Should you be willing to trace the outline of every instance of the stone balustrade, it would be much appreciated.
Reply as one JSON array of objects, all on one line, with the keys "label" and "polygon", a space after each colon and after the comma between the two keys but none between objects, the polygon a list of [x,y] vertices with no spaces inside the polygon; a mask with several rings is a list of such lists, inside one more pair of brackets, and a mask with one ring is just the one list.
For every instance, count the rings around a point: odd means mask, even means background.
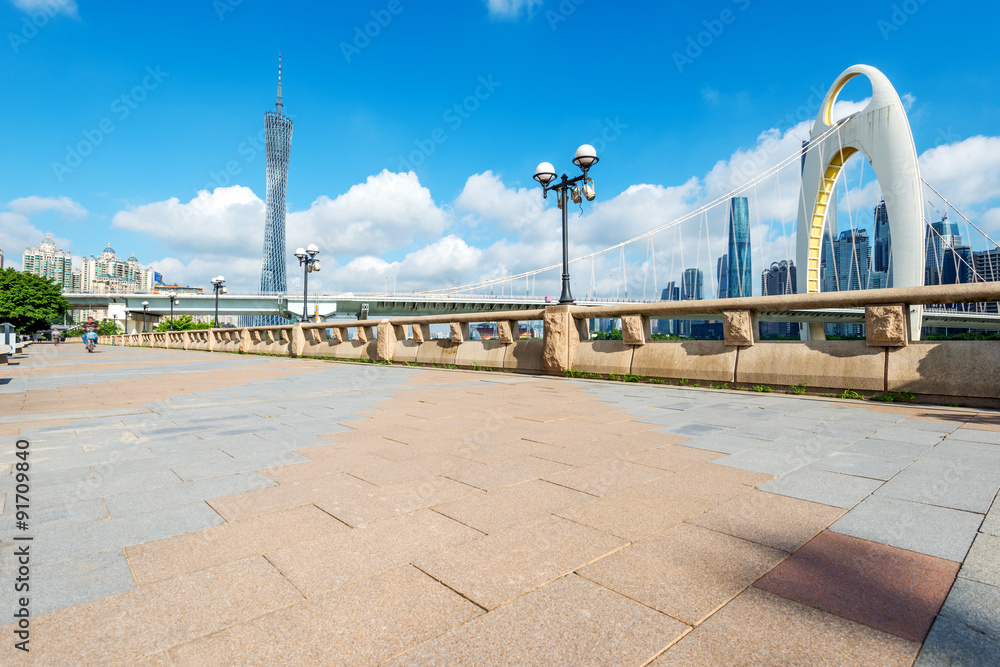
[{"label": "stone balustrade", "polygon": [[[930,304],[999,301],[1000,283],[974,284],[700,301],[665,302],[588,307],[554,305],[538,310],[442,315],[407,318],[300,323],[275,326],[135,334],[114,337],[118,344],[176,349],[436,365],[562,375],[569,372],[609,375],[628,375],[667,380],[776,386],[806,385],[810,390],[886,391],[898,388],[947,403],[957,399],[1000,408],[1000,341],[920,342],[909,326],[911,308]],[[757,339],[758,317],[769,312],[865,307],[867,340],[821,340],[822,327],[811,327],[814,340],[761,342]],[[650,320],[694,316],[723,322],[724,340],[652,341]],[[623,340],[590,340],[588,321],[593,318],[621,318]],[[496,322],[497,339],[472,341],[469,326],[472,322]],[[519,338],[519,321],[543,320],[543,339],[529,340]],[[430,325],[449,325],[451,334],[448,339],[431,339]]]}]

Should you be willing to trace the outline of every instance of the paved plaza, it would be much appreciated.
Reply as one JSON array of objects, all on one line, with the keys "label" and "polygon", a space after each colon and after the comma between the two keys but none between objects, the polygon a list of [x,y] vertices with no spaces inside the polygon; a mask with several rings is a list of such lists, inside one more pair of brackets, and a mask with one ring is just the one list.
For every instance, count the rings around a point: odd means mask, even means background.
[{"label": "paved plaza", "polygon": [[[1000,413],[959,408],[890,405],[769,393],[107,346],[90,355],[79,344],[39,344],[0,368],[0,482],[3,606],[0,663],[51,665],[443,664],[700,665],[737,664],[872,665],[997,665],[1000,656]],[[16,524],[17,440],[29,441],[28,528]],[[30,593],[14,593],[16,537],[30,536]],[[30,654],[15,649],[13,614],[21,595],[30,597]]]}]

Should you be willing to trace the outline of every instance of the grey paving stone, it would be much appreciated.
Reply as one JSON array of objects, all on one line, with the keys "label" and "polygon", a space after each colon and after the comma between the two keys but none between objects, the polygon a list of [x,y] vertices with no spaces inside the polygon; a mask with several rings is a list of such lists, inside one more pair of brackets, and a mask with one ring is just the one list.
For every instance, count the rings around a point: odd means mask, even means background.
[{"label": "grey paving stone", "polygon": [[[760,445],[760,441],[747,438],[731,433],[725,433],[721,434],[711,434],[699,437],[683,442],[683,446],[712,451],[732,454],[738,452]],[[656,432],[662,432],[661,429]]]},{"label": "grey paving stone", "polygon": [[941,441],[943,434],[931,432],[907,428],[900,426],[894,425],[878,430],[873,437],[883,440],[902,442],[912,444],[919,444],[934,445]]},{"label": "grey paving stone", "polygon": [[980,529],[981,532],[993,535],[1000,536],[1000,502],[995,497],[993,504],[984,521]]},{"label": "grey paving stone", "polygon": [[979,459],[994,468],[1000,468],[1000,446],[985,443],[957,440],[948,438],[934,447],[924,456],[922,460],[931,460],[943,458],[964,459]]},{"label": "grey paving stone", "polygon": [[950,421],[928,420],[912,418],[908,418],[897,424],[903,428],[927,431],[933,433],[950,434],[962,425],[963,422]]},{"label": "grey paving stone", "polygon": [[817,459],[810,457],[805,457],[800,453],[786,449],[774,449],[765,445],[752,448],[711,461],[710,463],[775,475],[783,475],[812,462]]},{"label": "grey paving stone", "polygon": [[832,453],[842,449],[849,445],[854,440],[850,438],[825,436],[809,432],[801,432],[797,434],[784,437],[770,443],[770,447],[788,450],[795,453],[802,458],[810,458],[815,459]]},{"label": "grey paving stone", "polygon": [[[29,597],[29,611],[35,617],[75,605],[107,597],[134,589],[135,582],[123,551],[119,549],[49,565],[32,568]],[[12,610],[15,594],[12,586],[4,586],[5,610]]]},{"label": "grey paving stone", "polygon": [[98,465],[136,459],[149,458],[154,455],[150,449],[140,445],[135,446],[128,446],[93,452],[87,452],[69,456],[36,457],[32,467],[35,471],[48,471],[92,465]]},{"label": "grey paving stone", "polygon": [[988,510],[1000,487],[1000,471],[948,462],[926,462],[921,458],[887,482],[876,494],[931,505],[985,514]]},{"label": "grey paving stone", "polygon": [[949,435],[950,439],[960,440],[997,445],[1000,445],[1000,432],[996,431],[987,431],[965,428],[961,428]]},{"label": "grey paving stone", "polygon": [[984,533],[980,533],[976,538],[960,571],[959,577],[972,580],[995,587],[1000,587],[1000,537]]},{"label": "grey paving stone", "polygon": [[938,616],[927,637],[913,667],[935,667],[954,666],[973,667],[980,666],[988,667],[1000,664],[1000,643],[977,631],[943,616]]},{"label": "grey paving stone", "polygon": [[847,509],[852,508],[868,496],[882,484],[878,481],[815,469],[809,465],[782,476],[759,487],[762,490],[800,499]]},{"label": "grey paving stone", "polygon": [[989,636],[993,641],[1000,641],[1000,592],[1000,588],[975,581],[959,577],[955,582],[939,614]]},{"label": "grey paving stone", "polygon": [[307,457],[286,450],[266,455],[236,458],[225,461],[179,465],[172,468],[173,472],[184,481],[191,481],[221,478],[268,468],[309,461]]},{"label": "grey paving stone", "polygon": [[[33,502],[28,512],[28,522],[33,532],[44,532],[54,530],[66,525],[91,521],[99,521],[108,518],[108,511],[102,499],[98,498],[67,504],[62,504],[44,509],[36,509]],[[8,511],[0,517],[0,534],[9,535],[15,534],[16,504],[12,501]]]},{"label": "grey paving stone", "polygon": [[733,433],[732,429],[716,426],[692,423],[680,424],[657,430],[657,432],[668,433],[687,436],[693,438],[713,434]]},{"label": "grey paving stone", "polygon": [[888,458],[907,458],[915,460],[931,449],[934,445],[924,445],[882,440],[871,438],[864,438],[840,450],[845,453],[851,453],[864,454]]},{"label": "grey paving stone", "polygon": [[275,485],[273,481],[255,472],[239,472],[241,473],[181,483],[143,491],[107,496],[104,500],[112,517],[124,516],[155,511],[162,508],[175,507],[222,496],[248,491]]},{"label": "grey paving stone", "polygon": [[91,479],[68,484],[40,488],[33,491],[32,506],[36,511],[82,501],[131,492],[143,492],[155,488],[179,483],[180,479],[167,468],[158,468],[136,473],[127,476],[96,475]]},{"label": "grey paving stone", "polygon": [[862,453],[848,452],[842,450],[833,453],[823,458],[813,465],[817,469],[880,480],[888,480],[912,463],[912,459],[899,457],[893,458],[880,457]]},{"label": "grey paving stone", "polygon": [[55,563],[151,541],[162,538],[203,529],[223,523],[222,518],[204,502],[163,509],[146,513],[112,517],[104,521],[70,526],[34,543],[36,551],[33,563],[37,565]]},{"label": "grey paving stone", "polygon": [[863,501],[830,527],[832,531],[937,557],[959,562],[963,561],[977,533],[983,515],[906,501],[879,495],[873,495]]}]

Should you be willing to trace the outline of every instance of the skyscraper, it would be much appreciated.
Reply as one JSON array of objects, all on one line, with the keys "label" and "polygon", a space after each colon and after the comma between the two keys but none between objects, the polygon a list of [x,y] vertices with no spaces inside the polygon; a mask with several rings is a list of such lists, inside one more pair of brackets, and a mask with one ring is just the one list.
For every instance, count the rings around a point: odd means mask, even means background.
[{"label": "skyscraper", "polygon": [[684,271],[683,276],[683,283],[681,295],[682,300],[703,300],[703,273],[700,269],[694,268],[689,268]]},{"label": "skyscraper", "polygon": [[716,276],[718,288],[718,298],[723,299],[728,297],[728,284],[729,280],[728,275],[728,254],[723,254],[717,261]]},{"label": "skyscraper", "polygon": [[22,272],[49,278],[61,285],[64,292],[72,290],[72,257],[70,252],[57,249],[55,243],[48,232],[39,245],[32,248],[25,248],[22,258]]},{"label": "skyscraper", "polygon": [[926,232],[925,263],[925,285],[955,284],[973,282],[973,258],[971,248],[963,243],[957,223],[948,219],[946,213],[940,221],[930,223]]},{"label": "skyscraper", "polygon": [[886,205],[883,198],[875,209],[874,214],[875,231],[873,255],[873,271],[889,273],[890,265],[891,239]]},{"label": "skyscraper", "polygon": [[[761,292],[762,296],[793,294],[797,293],[797,285],[796,280],[797,276],[796,267],[793,260],[783,260],[779,262],[772,262],[771,266],[763,271],[761,277]],[[761,336],[793,336],[798,334],[799,328],[798,323],[786,322],[761,322],[759,326]]]},{"label": "skyscraper", "polygon": [[[283,293],[287,291],[286,258],[286,190],[293,125],[292,121],[283,115],[281,68],[281,60],[279,56],[278,80],[276,110],[265,113],[266,193],[266,217],[259,291]],[[265,324],[280,324],[284,320],[276,315],[258,318]]]},{"label": "skyscraper", "polygon": [[863,229],[842,231],[833,245],[837,272],[837,288],[841,291],[868,289],[871,266],[871,250],[867,230]]},{"label": "skyscraper", "polygon": [[752,284],[750,248],[750,235],[748,201],[746,197],[732,197],[731,202],[728,231],[728,283],[727,294],[729,298],[746,297],[752,296]]}]

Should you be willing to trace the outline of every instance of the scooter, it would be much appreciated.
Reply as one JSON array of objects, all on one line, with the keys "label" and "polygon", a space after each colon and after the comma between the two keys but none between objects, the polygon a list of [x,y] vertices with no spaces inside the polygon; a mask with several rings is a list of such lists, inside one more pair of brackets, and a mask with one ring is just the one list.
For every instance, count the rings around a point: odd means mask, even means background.
[{"label": "scooter", "polygon": [[93,352],[97,342],[98,336],[97,332],[86,332],[85,335],[86,347],[88,352],[91,353]]}]

